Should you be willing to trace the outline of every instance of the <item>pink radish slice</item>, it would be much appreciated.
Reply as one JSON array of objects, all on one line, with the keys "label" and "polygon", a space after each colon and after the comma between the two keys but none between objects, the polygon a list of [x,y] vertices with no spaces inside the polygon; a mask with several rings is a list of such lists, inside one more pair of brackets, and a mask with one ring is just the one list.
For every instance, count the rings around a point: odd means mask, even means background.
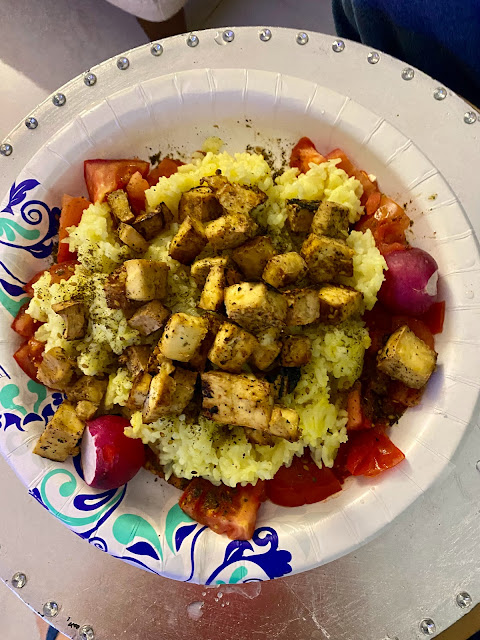
[{"label": "pink radish slice", "polygon": [[131,439],[124,435],[124,429],[130,424],[128,420],[119,416],[105,415],[88,422],[82,438],[81,457],[84,479],[87,485],[100,489],[107,490],[120,487],[133,478],[144,464],[145,460],[144,444],[138,439]]}]

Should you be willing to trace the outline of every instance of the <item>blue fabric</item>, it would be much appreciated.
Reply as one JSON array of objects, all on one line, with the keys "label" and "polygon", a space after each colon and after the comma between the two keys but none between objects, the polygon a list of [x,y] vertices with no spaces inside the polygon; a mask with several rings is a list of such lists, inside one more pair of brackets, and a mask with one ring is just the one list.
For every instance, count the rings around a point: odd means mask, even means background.
[{"label": "blue fabric", "polygon": [[52,627],[49,627],[45,640],[55,640],[57,637],[59,633],[57,630]]},{"label": "blue fabric", "polygon": [[331,0],[337,32],[341,37],[349,38],[390,54],[424,71],[480,107],[480,0]]}]

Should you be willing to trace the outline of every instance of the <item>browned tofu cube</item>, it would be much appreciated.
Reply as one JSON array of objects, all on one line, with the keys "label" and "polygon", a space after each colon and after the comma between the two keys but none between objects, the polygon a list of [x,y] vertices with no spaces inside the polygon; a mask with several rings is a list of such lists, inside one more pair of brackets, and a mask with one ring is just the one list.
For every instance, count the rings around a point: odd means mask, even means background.
[{"label": "browned tofu cube", "polygon": [[337,276],[353,276],[353,261],[354,251],[347,246],[344,242],[333,238],[312,234],[303,242],[301,253],[305,260],[311,277],[317,282],[321,283],[331,281]]},{"label": "browned tofu cube", "polygon": [[180,415],[185,409],[192,399],[194,394],[196,381],[198,376],[197,372],[184,369],[177,366],[173,375],[173,377],[175,384],[175,392],[172,401],[170,413],[174,415]]},{"label": "browned tofu cube", "polygon": [[127,298],[131,300],[148,302],[147,301],[158,299],[163,299],[167,293],[167,283],[169,267],[166,263],[159,261],[139,259],[127,260],[124,264],[126,270],[125,291]]},{"label": "browned tofu cube", "polygon": [[63,462],[73,453],[83,433],[85,426],[85,422],[81,421],[75,412],[74,406],[69,401],[64,401],[59,407],[47,425],[33,449],[33,453],[52,460]]},{"label": "browned tofu cube", "polygon": [[284,339],[281,354],[281,362],[284,367],[300,367],[310,362],[312,354],[311,340],[308,336],[298,335],[294,335],[292,336],[288,336]]},{"label": "browned tofu cube", "polygon": [[229,214],[212,221],[207,224],[205,230],[208,242],[212,248],[218,251],[226,249],[233,249],[244,243],[245,241],[254,236],[257,230],[258,226],[250,216],[246,214]]},{"label": "browned tofu cube", "polygon": [[209,311],[218,311],[222,307],[224,298],[225,278],[225,269],[221,266],[213,266],[207,277],[198,305],[199,308]]},{"label": "browned tofu cube", "polygon": [[257,236],[235,249],[232,253],[232,258],[241,270],[247,280],[260,280],[267,263],[276,253],[270,238],[266,236]]},{"label": "browned tofu cube", "polygon": [[58,347],[57,346],[44,353],[42,361],[39,366],[37,373],[38,380],[46,386],[53,389],[64,390],[70,382],[74,372],[74,365],[62,348]]},{"label": "browned tofu cube", "polygon": [[220,327],[208,355],[209,360],[221,369],[235,373],[240,371],[251,355],[257,344],[256,337],[237,326],[228,322],[224,322]]},{"label": "browned tofu cube", "polygon": [[205,184],[209,188],[215,193],[221,188],[228,184],[229,182],[227,178],[221,174],[221,170],[217,170],[217,171],[214,175],[205,177],[200,180],[200,184],[205,186]]},{"label": "browned tofu cube", "polygon": [[207,243],[207,239],[203,225],[200,221],[188,216],[182,223],[176,234],[170,243],[169,254],[173,259],[177,260],[183,264],[190,264],[203,249]]},{"label": "browned tofu cube", "polygon": [[175,394],[175,381],[171,375],[173,367],[163,364],[161,364],[159,373],[151,378],[148,394],[143,405],[142,416],[143,422],[147,424],[151,423],[168,414]]},{"label": "browned tofu cube", "polygon": [[128,371],[134,376],[138,375],[138,373],[148,370],[150,356],[152,351],[151,346],[129,346],[122,354],[119,359],[119,363],[127,366]]},{"label": "browned tofu cube", "polygon": [[269,260],[263,272],[262,279],[275,288],[282,288],[292,284],[306,275],[307,269],[305,262],[301,256],[295,252],[290,252],[281,254],[275,256]]},{"label": "browned tofu cube", "polygon": [[280,331],[276,328],[270,328],[256,335],[258,343],[251,354],[250,361],[257,369],[264,370],[268,369],[273,363],[281,351],[282,344],[278,338]]},{"label": "browned tofu cube", "polygon": [[131,388],[126,406],[130,409],[141,409],[145,402],[149,392],[152,376],[148,373],[144,371],[139,373],[133,380],[132,388]]},{"label": "browned tofu cube", "polygon": [[201,344],[198,350],[189,361],[189,366],[194,370],[200,372],[204,371],[208,358],[208,354],[213,343],[216,335],[224,319],[213,314],[209,314],[204,316],[208,324],[208,329],[206,335]]},{"label": "browned tofu cube", "polygon": [[75,340],[84,337],[87,327],[86,309],[84,304],[82,302],[68,301],[51,305],[54,312],[61,316],[65,326],[63,337],[67,340]]},{"label": "browned tofu cube", "polygon": [[75,406],[75,412],[80,421],[85,422],[92,419],[95,415],[97,411],[98,406],[91,402],[87,400],[80,400]]},{"label": "browned tofu cube", "polygon": [[163,305],[159,300],[154,300],[142,306],[134,313],[128,321],[129,326],[137,330],[141,335],[146,336],[163,327],[170,315],[170,310]]},{"label": "browned tofu cube", "polygon": [[268,429],[269,433],[275,436],[283,438],[291,442],[297,441],[299,438],[299,415],[295,410],[278,405],[274,405]]},{"label": "browned tofu cube", "polygon": [[116,269],[110,274],[107,277],[105,281],[104,288],[107,306],[112,309],[116,309],[129,310],[131,303],[126,296],[125,284],[126,282],[126,270],[123,265]]},{"label": "browned tofu cube", "polygon": [[333,202],[323,201],[315,214],[312,224],[311,230],[314,234],[345,240],[348,234],[349,222],[349,211],[348,207]]},{"label": "browned tofu cube", "polygon": [[286,200],[287,216],[288,223],[292,232],[301,233],[309,233],[310,231],[314,215],[320,205],[320,201],[314,201],[294,199]]},{"label": "browned tofu cube", "polygon": [[363,295],[354,289],[347,287],[337,286],[328,284],[321,286],[318,293],[320,305],[320,322],[333,324],[342,322],[355,315],[361,315],[364,309],[363,300]]},{"label": "browned tofu cube", "polygon": [[165,203],[161,203],[157,208],[151,211],[140,214],[132,224],[135,230],[139,233],[148,241],[152,240],[171,224],[175,217]]},{"label": "browned tofu cube", "polygon": [[83,401],[88,401],[94,404],[98,407],[101,403],[106,391],[108,383],[108,379],[100,379],[94,376],[89,376],[83,375],[73,384],[68,386],[66,389],[66,394],[69,401],[73,403]]},{"label": "browned tofu cube", "polygon": [[178,208],[179,221],[182,221],[189,216],[203,222],[207,222],[218,218],[223,212],[222,208],[211,189],[205,185],[192,189],[182,194]]},{"label": "browned tofu cube", "polygon": [[320,302],[317,290],[309,288],[303,288],[301,289],[295,289],[283,292],[283,294],[287,301],[287,313],[286,322],[287,326],[302,326],[310,324],[317,321],[320,315]]},{"label": "browned tofu cube", "polygon": [[248,214],[256,207],[266,201],[267,195],[256,187],[248,187],[235,183],[230,183],[225,177],[216,175],[202,179],[202,183],[206,183],[213,191],[219,203],[228,214]]},{"label": "browned tofu cube", "polygon": [[260,331],[270,327],[285,327],[287,308],[287,302],[280,293],[271,290],[263,283],[250,283],[246,282],[238,285],[234,285],[225,289],[225,296],[224,301],[228,317],[232,320],[246,329],[253,332]]},{"label": "browned tofu cube", "polygon": [[240,272],[236,268],[227,267],[225,270],[225,276],[226,286],[231,286],[234,284],[238,284],[244,281],[244,278]]},{"label": "browned tofu cube", "polygon": [[135,228],[130,225],[124,223],[120,223],[118,227],[118,235],[120,240],[130,248],[134,251],[138,253],[145,253],[149,246],[147,241],[143,237]]},{"label": "browned tofu cube", "polygon": [[184,313],[176,313],[170,317],[159,344],[161,352],[166,358],[183,362],[187,362],[195,355],[207,333],[209,325],[207,318],[194,316]]},{"label": "browned tofu cube", "polygon": [[226,256],[216,256],[214,257],[207,257],[197,260],[192,264],[190,273],[195,282],[200,289],[204,287],[208,275],[211,269],[216,266],[225,267],[229,264],[229,258]]},{"label": "browned tofu cube", "polygon": [[377,361],[378,369],[392,378],[400,381],[410,388],[419,389],[426,384],[436,367],[437,353],[422,340],[415,335],[407,325],[403,325],[390,336],[382,350],[378,352]]},{"label": "browned tofu cube", "polygon": [[268,428],[273,407],[273,394],[269,383],[249,375],[236,375],[224,372],[213,371],[201,374],[203,402],[203,414],[210,419],[219,423],[253,428],[266,431]]},{"label": "browned tofu cube", "polygon": [[120,189],[108,194],[107,199],[108,203],[113,214],[119,221],[127,223],[135,219],[135,217],[130,207],[127,195],[123,190]]}]

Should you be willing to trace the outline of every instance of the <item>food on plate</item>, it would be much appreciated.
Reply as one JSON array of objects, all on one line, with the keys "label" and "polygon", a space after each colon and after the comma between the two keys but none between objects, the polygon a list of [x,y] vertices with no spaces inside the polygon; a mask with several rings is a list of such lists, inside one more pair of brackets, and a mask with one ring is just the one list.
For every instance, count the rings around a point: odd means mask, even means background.
[{"label": "food on plate", "polygon": [[339,492],[347,475],[374,476],[400,463],[404,456],[384,432],[411,406],[417,405],[437,363],[433,334],[442,331],[445,304],[437,300],[438,267],[430,254],[409,245],[406,234],[411,222],[402,207],[380,192],[375,178],[358,169],[340,148],[322,156],[308,138],[302,138],[292,150],[290,165],[277,172],[260,153],[205,152],[186,164],[167,157],[153,170],[142,160],[86,160],[85,177],[89,200],[64,196],[60,223],[58,264],[34,276],[25,288],[32,301],[21,309],[11,327],[25,340],[14,356],[27,375],[66,395],[35,446],[34,453],[61,462],[80,449],[85,483],[100,489],[112,489],[129,481],[143,465],[183,491],[178,504],[192,518],[236,540],[252,537],[259,508],[266,498],[284,507],[312,503]]}]

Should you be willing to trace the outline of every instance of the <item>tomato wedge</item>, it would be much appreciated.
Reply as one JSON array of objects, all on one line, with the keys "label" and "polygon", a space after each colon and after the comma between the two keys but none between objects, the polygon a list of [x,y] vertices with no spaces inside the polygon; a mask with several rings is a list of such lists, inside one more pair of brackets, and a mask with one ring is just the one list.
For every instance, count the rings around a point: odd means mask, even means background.
[{"label": "tomato wedge", "polygon": [[182,166],[184,163],[178,160],[166,157],[148,174],[147,179],[150,186],[155,186],[158,182],[161,177],[169,177],[177,172],[179,166]]},{"label": "tomato wedge", "polygon": [[411,222],[403,208],[390,198],[382,194],[380,198],[379,206],[373,214],[364,216],[359,220],[355,226],[355,230],[365,232],[370,229],[374,237],[377,247],[384,256],[391,251],[405,249],[407,245],[405,232],[409,227]]},{"label": "tomato wedge", "polygon": [[26,340],[13,355],[14,358],[23,371],[34,381],[39,382],[37,378],[37,370],[42,360],[45,343],[39,341],[34,338],[30,338],[27,342]]},{"label": "tomato wedge", "polygon": [[347,470],[354,476],[358,476],[362,475],[370,477],[375,476],[399,464],[405,457],[404,455],[385,434],[375,429],[354,432],[349,435],[348,450],[346,465]]},{"label": "tomato wedge", "polygon": [[445,301],[441,301],[433,304],[431,308],[424,314],[420,318],[434,335],[442,332],[444,323],[445,315]]},{"label": "tomato wedge", "polygon": [[199,523],[207,526],[219,534],[226,534],[231,540],[250,540],[255,530],[257,513],[261,503],[265,498],[265,482],[259,480],[255,486],[247,485],[243,487],[239,485],[233,488],[224,485],[216,486],[203,478],[195,478],[186,488],[179,501],[179,505],[184,512]]},{"label": "tomato wedge", "polygon": [[362,401],[362,390],[360,381],[357,381],[353,386],[347,397],[347,404],[346,408],[348,417],[346,427],[348,431],[367,429],[372,428],[373,425],[371,421],[365,414],[365,413]]},{"label": "tomato wedge", "polygon": [[62,242],[68,235],[67,228],[73,226],[78,226],[82,217],[84,210],[89,207],[91,203],[83,197],[74,197],[64,194],[62,201],[62,206],[59,224],[59,242],[57,258],[57,263],[63,263],[76,259],[76,253],[70,251],[67,243]]},{"label": "tomato wedge", "polygon": [[48,269],[43,270],[37,273],[24,287],[25,291],[30,297],[34,296],[33,284],[35,284],[41,277],[44,273],[49,272],[51,276],[51,283],[58,283],[63,280],[67,280],[75,273],[75,268],[80,262],[73,260],[59,264],[54,264]]},{"label": "tomato wedge", "polygon": [[272,480],[266,481],[266,492],[269,499],[276,504],[283,506],[292,507],[319,502],[341,490],[341,484],[330,469],[323,467],[319,469],[308,452],[301,457],[295,456],[290,467],[282,466],[277,472]]},{"label": "tomato wedge", "polygon": [[139,171],[143,178],[147,176],[150,167],[149,162],[136,159],[120,159],[116,160],[94,159],[84,161],[84,175],[90,201],[94,203],[99,203],[103,201],[108,194],[118,189],[124,188],[128,183],[135,172]]},{"label": "tomato wedge", "polygon": [[129,202],[135,214],[139,214],[145,210],[145,192],[150,186],[147,180],[143,178],[140,172],[135,172],[126,186],[126,189]]},{"label": "tomato wedge", "polygon": [[290,160],[290,167],[295,167],[299,169],[301,173],[305,173],[310,169],[309,164],[311,163],[320,164],[326,161],[325,157],[317,151],[315,146],[311,140],[307,137],[302,137],[297,143],[292,150]]},{"label": "tomato wedge", "polygon": [[26,338],[31,338],[42,323],[32,318],[26,311],[29,305],[29,302],[25,302],[20,308],[16,316],[11,325],[11,328],[19,335]]}]

